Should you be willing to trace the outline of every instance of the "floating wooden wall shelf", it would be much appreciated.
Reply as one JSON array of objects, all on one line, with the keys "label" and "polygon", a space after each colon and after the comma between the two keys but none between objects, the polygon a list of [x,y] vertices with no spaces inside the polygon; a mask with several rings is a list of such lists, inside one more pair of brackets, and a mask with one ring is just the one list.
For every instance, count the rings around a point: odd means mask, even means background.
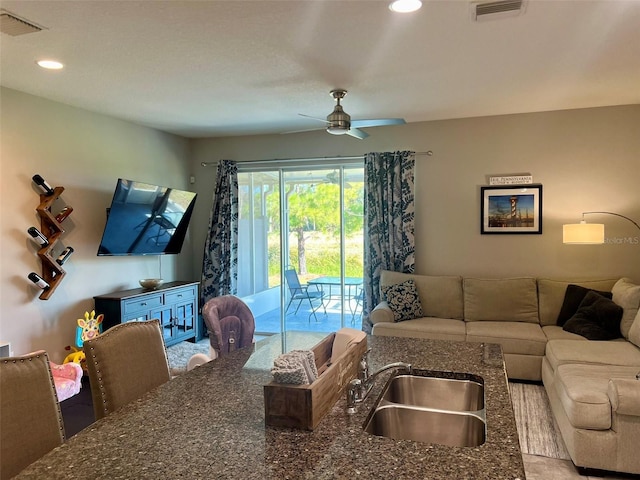
[{"label": "floating wooden wall shelf", "polygon": [[51,255],[54,248],[64,231],[61,224],[51,212],[51,206],[60,196],[65,189],[62,187],[55,187],[52,195],[40,194],[40,203],[36,210],[40,218],[41,224],[41,231],[48,241],[48,245],[42,248],[38,251],[38,255],[41,260],[42,268],[42,278],[50,284],[49,288],[43,290],[39,298],[42,300],[48,300],[52,295],[66,274],[65,270],[59,265]]}]

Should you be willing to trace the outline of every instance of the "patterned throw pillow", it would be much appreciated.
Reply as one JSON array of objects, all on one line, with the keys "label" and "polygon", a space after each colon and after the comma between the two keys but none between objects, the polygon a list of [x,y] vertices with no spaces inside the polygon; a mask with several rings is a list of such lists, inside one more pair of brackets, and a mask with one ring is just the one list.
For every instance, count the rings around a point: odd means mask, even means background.
[{"label": "patterned throw pillow", "polygon": [[403,283],[385,286],[381,288],[382,292],[386,298],[388,304],[394,315],[394,321],[397,322],[423,317],[424,315],[414,280],[408,280]]}]

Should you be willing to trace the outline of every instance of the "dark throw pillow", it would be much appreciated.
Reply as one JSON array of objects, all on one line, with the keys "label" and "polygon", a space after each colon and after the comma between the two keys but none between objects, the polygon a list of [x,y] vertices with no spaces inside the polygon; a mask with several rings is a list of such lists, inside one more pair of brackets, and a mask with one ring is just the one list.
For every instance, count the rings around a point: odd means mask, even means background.
[{"label": "dark throw pillow", "polygon": [[414,280],[408,280],[403,283],[385,286],[381,288],[387,302],[394,315],[394,321],[397,322],[423,317],[424,316],[419,297]]},{"label": "dark throw pillow", "polygon": [[575,314],[586,295],[590,292],[594,292],[608,299],[612,299],[612,293],[610,292],[599,291],[586,288],[578,285],[570,284],[566,288],[563,304],[557,319],[557,325],[563,326],[567,320],[571,318]]},{"label": "dark throw pillow", "polygon": [[611,300],[604,297],[593,291],[589,291],[586,295],[573,316],[567,320],[563,327],[563,330],[580,335],[590,340],[610,340],[621,337],[620,326],[620,322],[622,318],[623,309]]}]

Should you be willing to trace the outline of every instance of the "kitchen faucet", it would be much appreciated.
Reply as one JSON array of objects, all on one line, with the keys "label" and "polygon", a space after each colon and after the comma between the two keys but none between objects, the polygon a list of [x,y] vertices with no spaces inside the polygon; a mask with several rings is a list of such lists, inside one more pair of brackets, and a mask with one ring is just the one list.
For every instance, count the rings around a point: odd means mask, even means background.
[{"label": "kitchen faucet", "polygon": [[382,367],[373,373],[369,372],[369,360],[368,356],[371,349],[368,349],[363,355],[359,363],[358,378],[351,380],[347,389],[347,413],[352,414],[356,412],[356,404],[361,403],[367,398],[374,385],[376,379],[378,375],[388,370],[396,368],[402,368],[406,370],[409,375],[412,371],[412,365],[404,362],[397,362],[386,365]]}]

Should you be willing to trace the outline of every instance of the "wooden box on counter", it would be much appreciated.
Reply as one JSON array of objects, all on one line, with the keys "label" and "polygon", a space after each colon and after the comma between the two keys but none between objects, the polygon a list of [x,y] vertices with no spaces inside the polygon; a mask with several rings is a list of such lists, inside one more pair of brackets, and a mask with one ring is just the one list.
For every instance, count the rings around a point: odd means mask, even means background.
[{"label": "wooden box on counter", "polygon": [[344,393],[345,387],[351,380],[357,376],[359,363],[367,348],[367,341],[365,336],[360,342],[350,345],[345,351],[332,365],[331,360],[333,344],[336,334],[331,333],[312,348],[315,356],[315,362],[318,369],[318,377],[313,383],[305,385],[292,385],[272,382],[264,386],[265,425],[313,430],[321,420],[333,407],[336,402]]}]

